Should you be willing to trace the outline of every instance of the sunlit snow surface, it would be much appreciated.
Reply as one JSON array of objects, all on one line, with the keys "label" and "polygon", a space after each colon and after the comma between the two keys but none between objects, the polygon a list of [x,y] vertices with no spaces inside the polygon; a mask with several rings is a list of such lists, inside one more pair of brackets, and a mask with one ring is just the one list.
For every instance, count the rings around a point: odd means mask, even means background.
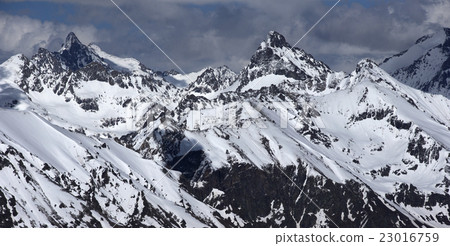
[{"label": "sunlit snow surface", "polygon": [[[365,185],[381,197],[394,192],[400,183],[412,184],[424,194],[446,194],[445,179],[449,180],[450,126],[450,101],[443,96],[424,93],[400,83],[370,60],[361,61],[354,72],[348,75],[313,67],[308,63],[312,58],[297,50],[293,54],[286,46],[275,51],[284,62],[300,69],[310,77],[310,81],[300,81],[284,75],[262,72],[260,66],[248,70],[262,75],[241,86],[239,80],[213,86],[198,80],[207,70],[185,75],[178,74],[163,78],[146,69],[136,59],[115,57],[101,50],[93,44],[91,48],[112,68],[129,73],[124,87],[99,80],[74,81],[70,93],[56,95],[50,83],[41,90],[25,92],[17,85],[21,80],[25,59],[19,54],[0,65],[0,157],[9,161],[0,168],[0,189],[7,199],[15,198],[17,215],[14,219],[20,226],[92,226],[93,219],[105,227],[131,225],[137,221],[146,226],[165,227],[224,227],[218,217],[229,219],[234,226],[244,226],[245,222],[236,214],[217,209],[208,204],[226,194],[225,190],[213,189],[204,201],[197,200],[180,185],[180,172],[167,170],[162,140],[164,132],[178,131],[182,138],[178,152],[173,157],[181,157],[189,151],[203,151],[206,163],[214,170],[231,167],[232,163],[247,163],[261,169],[275,164],[281,168],[300,165],[299,160],[303,160],[308,176],[325,177],[339,184],[353,179]],[[425,209],[391,202],[385,199],[386,204],[430,226],[445,226],[436,221],[426,219],[448,210],[447,205]],[[438,154],[424,163],[408,151],[411,140],[423,139],[423,148],[433,148]],[[94,99],[99,110],[84,110],[75,99]],[[271,213],[256,220],[263,222],[284,211],[284,206],[275,207],[272,202]],[[317,212],[316,226],[326,226],[328,222],[324,210]],[[151,76],[156,87],[146,85],[142,79]],[[125,146],[118,143],[126,134],[132,134]],[[387,166],[389,170],[387,176],[376,173]],[[407,56],[416,57],[421,52],[412,50]],[[224,70],[227,78],[235,78],[234,73]],[[324,83],[325,88],[317,89],[317,81]],[[280,225],[285,218],[277,217],[275,221]],[[405,61],[398,61],[391,67],[401,66]],[[396,127],[394,122],[401,122],[405,126]],[[198,182],[192,185],[200,187],[205,184]],[[30,81],[41,75],[32,74]],[[167,111],[164,120],[159,114]],[[263,42],[261,49],[268,48],[267,44]],[[303,86],[307,82],[312,82],[310,87]],[[218,70],[211,69],[214,76]]]}]

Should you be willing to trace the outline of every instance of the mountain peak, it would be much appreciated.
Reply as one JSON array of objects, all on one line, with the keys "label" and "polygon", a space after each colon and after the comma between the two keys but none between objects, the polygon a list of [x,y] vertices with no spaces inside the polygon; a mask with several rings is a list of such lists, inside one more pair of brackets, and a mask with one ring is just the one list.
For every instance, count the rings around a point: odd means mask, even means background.
[{"label": "mountain peak", "polygon": [[63,45],[63,49],[69,49],[75,44],[79,45],[81,46],[82,44],[75,34],[76,33],[70,32],[67,36]]},{"label": "mountain peak", "polygon": [[433,33],[420,37],[415,43],[417,46],[417,44],[426,45],[426,49],[434,48],[437,45],[445,43],[446,41],[450,39],[450,28],[442,27],[442,28]]},{"label": "mountain peak", "polygon": [[197,78],[195,82],[191,84],[192,91],[199,93],[209,93],[213,91],[217,91],[225,88],[231,84],[236,80],[236,74],[226,66],[220,66],[215,68],[209,67],[200,75]]},{"label": "mountain peak", "polygon": [[401,82],[420,90],[435,94],[440,94],[450,99],[450,85],[448,82],[450,67],[450,28],[443,27],[434,33],[422,37],[415,42],[409,49],[385,59],[380,65],[380,67]]},{"label": "mountain peak", "polygon": [[237,88],[238,92],[250,82],[258,78],[268,75],[284,76],[298,81],[310,81],[308,90],[313,91],[317,90],[318,91],[324,90],[326,85],[326,75],[332,71],[325,64],[317,60],[311,55],[298,48],[294,48],[287,42],[284,36],[275,31],[270,31],[265,41],[263,41],[250,60],[250,63],[240,72],[239,77],[240,84]]},{"label": "mountain peak", "polygon": [[67,36],[66,39],[74,39],[78,40],[78,39],[74,32],[70,32]]},{"label": "mountain peak", "polygon": [[365,58],[367,59],[364,59],[359,62],[358,62],[357,66],[357,70],[361,69],[362,68],[371,68],[378,67],[377,63],[371,59]]},{"label": "mountain peak", "polygon": [[94,61],[102,62],[101,60],[95,52],[84,44],[82,44],[75,34],[71,31],[67,36],[65,42],[62,47],[59,51],[59,55],[61,59],[65,66],[71,70],[77,70],[85,66]]},{"label": "mountain peak", "polygon": [[286,40],[284,36],[279,33],[275,31],[270,31],[265,42],[265,44],[266,44],[271,47],[276,47],[280,48],[285,47],[291,48],[290,44],[286,42]]}]

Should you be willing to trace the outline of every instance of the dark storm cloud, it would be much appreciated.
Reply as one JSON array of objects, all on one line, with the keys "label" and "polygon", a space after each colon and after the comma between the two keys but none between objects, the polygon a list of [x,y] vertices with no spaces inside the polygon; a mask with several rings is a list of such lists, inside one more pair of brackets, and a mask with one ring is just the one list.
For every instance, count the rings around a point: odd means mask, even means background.
[{"label": "dark storm cloud", "polygon": [[378,50],[388,50],[404,48],[405,44],[410,44],[412,38],[423,35],[424,28],[419,26],[425,21],[425,15],[420,5],[416,4],[403,6],[404,4],[393,3],[391,6],[382,5],[366,8],[359,5],[354,5],[350,8],[338,8],[335,12],[328,20],[323,22],[315,31],[314,36],[323,40],[332,40],[336,42],[342,42],[354,45],[359,45]]},{"label": "dark storm cloud", "polygon": [[[243,67],[270,30],[276,30],[284,35],[292,45],[336,2],[331,0],[296,0],[274,1],[264,0],[254,1],[171,0],[167,1],[132,1],[116,0],[115,2],[186,72],[198,70],[206,66],[227,65],[236,71]],[[445,24],[446,8],[450,11],[447,1],[436,0],[430,1],[411,0],[405,1],[342,0],[340,4],[306,37],[297,45],[336,69],[351,70],[359,59],[366,57],[378,59],[407,48],[419,37],[435,29],[438,24]],[[160,70],[167,70],[175,67],[141,32],[109,1],[82,1],[82,5],[75,1],[64,1],[54,0],[53,2],[71,2],[73,9],[62,24],[56,23],[46,23],[28,19],[23,25],[30,23],[38,30],[43,29],[48,35],[40,34],[38,38],[34,38],[34,43],[22,41],[15,45],[5,44],[1,55],[7,52],[28,51],[38,43],[51,48],[55,47],[71,29],[75,29],[76,33],[85,42],[95,42],[105,51],[120,56],[135,57],[148,66]],[[17,39],[22,40],[25,33],[18,32]],[[0,44],[13,41],[0,39]]]},{"label": "dark storm cloud", "polygon": [[[186,70],[197,70],[208,65],[227,65],[238,71],[250,58],[253,53],[270,30],[276,30],[284,34],[294,44],[306,30],[306,26],[313,24],[327,9],[320,1],[310,1],[286,1],[279,3],[272,1],[262,1],[223,3],[210,4],[207,9],[202,4],[193,3],[189,4],[183,3],[165,3],[157,2],[153,5],[142,3],[142,7],[137,7],[128,2],[118,2],[128,14],[175,60]],[[133,26],[124,18],[120,18],[124,23],[117,23],[123,31]],[[165,58],[160,56],[159,62],[164,59],[164,67],[174,67]],[[148,63],[154,63],[148,59]]]}]

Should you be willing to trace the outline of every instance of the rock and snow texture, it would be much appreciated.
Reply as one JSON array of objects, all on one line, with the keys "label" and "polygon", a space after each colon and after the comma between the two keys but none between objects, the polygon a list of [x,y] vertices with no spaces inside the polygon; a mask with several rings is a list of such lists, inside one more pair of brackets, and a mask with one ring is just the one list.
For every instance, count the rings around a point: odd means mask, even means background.
[{"label": "rock and snow texture", "polygon": [[430,35],[424,36],[416,41],[415,45],[408,49],[398,54],[384,60],[380,66],[398,80],[410,86],[430,93],[437,94],[450,98],[450,28],[443,28],[438,32]]},{"label": "rock and snow texture", "polygon": [[292,48],[280,33],[271,32],[258,48],[247,66],[237,74],[226,67],[206,68],[196,73],[182,75],[174,71],[164,72],[153,71],[133,58],[121,58],[108,54],[93,44],[85,47],[72,32],[59,52],[51,52],[41,48],[31,59],[19,54],[0,64],[0,226],[7,227],[337,227],[450,227],[450,103],[442,83],[435,87],[435,74],[446,75],[446,69],[436,70],[437,59],[432,68],[417,65],[420,81],[411,86],[433,93],[428,93],[412,88],[396,80],[410,76],[406,67],[436,51],[439,62],[450,57],[444,50],[448,30],[442,33],[419,40],[420,45],[386,61],[380,67],[371,60],[362,60],[351,74],[336,72],[299,48]]},{"label": "rock and snow texture", "polygon": [[327,75],[332,72],[325,64],[315,59],[309,54],[298,48],[290,46],[282,35],[271,30],[266,40],[262,42],[256,52],[252,57],[250,63],[243,69],[239,75],[239,82],[238,91],[242,91],[259,88],[252,88],[255,86],[259,87],[254,81],[259,78],[263,78],[267,75],[280,75],[274,80],[293,80],[301,82],[301,89],[307,92],[320,92],[326,89],[326,81]]}]

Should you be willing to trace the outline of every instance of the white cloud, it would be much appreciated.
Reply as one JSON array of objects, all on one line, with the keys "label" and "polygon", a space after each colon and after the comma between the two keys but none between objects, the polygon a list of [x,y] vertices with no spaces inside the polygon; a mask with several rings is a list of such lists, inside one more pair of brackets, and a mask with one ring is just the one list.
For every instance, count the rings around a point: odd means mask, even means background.
[{"label": "white cloud", "polygon": [[311,40],[308,44],[308,48],[306,52],[310,53],[316,58],[326,62],[333,70],[338,71],[344,71],[348,73],[354,70],[358,62],[363,59],[369,58],[377,62],[398,52],[394,50],[388,51],[375,49],[361,45],[351,44],[346,43],[342,42],[322,42],[315,40]]},{"label": "white cloud", "polygon": [[16,54],[19,53],[23,53],[28,56],[32,55],[40,47],[48,48],[49,46],[53,46],[55,42],[63,40],[68,33],[72,31],[76,33],[76,34],[82,42],[87,43],[98,41],[96,28],[92,26],[72,26],[45,21],[41,21],[24,16],[18,16],[1,13],[0,16],[0,37],[0,50],[6,53]]},{"label": "white cloud", "polygon": [[427,20],[428,23],[437,24],[438,24],[445,27],[449,27],[450,25],[450,1],[446,0],[436,0],[438,1],[434,1],[434,3],[423,6],[426,12]]},{"label": "white cloud", "polygon": [[389,14],[391,15],[395,13],[395,9],[391,6],[388,6],[387,9]]},{"label": "white cloud", "polygon": [[[227,65],[236,71],[246,64],[269,30],[275,30],[283,34],[290,43],[294,44],[331,6],[317,0],[285,0],[281,3],[269,0],[246,1],[242,0],[114,0],[132,19],[186,71],[195,71],[206,66]],[[450,25],[450,0],[412,0],[407,2],[401,1],[390,1],[371,8],[366,8],[357,4],[349,5],[342,2],[304,39],[297,46],[320,58],[332,67],[353,68],[358,60],[363,57],[377,58],[394,54],[412,45],[416,39],[425,34],[435,31],[437,24]],[[57,49],[69,31],[74,31],[83,43],[96,42],[106,51],[119,56],[135,57],[151,68],[165,70],[174,67],[161,52],[149,42],[109,0],[25,0],[74,4],[63,8],[74,8],[74,14],[69,15],[66,20],[76,23],[85,23],[70,26],[55,22],[45,22],[27,17],[9,16],[0,11],[0,59],[5,58],[5,52],[24,53],[28,56],[34,53],[39,45],[52,50]],[[216,6],[200,6],[208,3],[220,3]],[[199,6],[187,6],[179,3],[199,4]],[[24,0],[5,0],[9,1],[26,1]],[[242,3],[237,5],[228,3]],[[111,28],[103,25],[108,24]]]}]

